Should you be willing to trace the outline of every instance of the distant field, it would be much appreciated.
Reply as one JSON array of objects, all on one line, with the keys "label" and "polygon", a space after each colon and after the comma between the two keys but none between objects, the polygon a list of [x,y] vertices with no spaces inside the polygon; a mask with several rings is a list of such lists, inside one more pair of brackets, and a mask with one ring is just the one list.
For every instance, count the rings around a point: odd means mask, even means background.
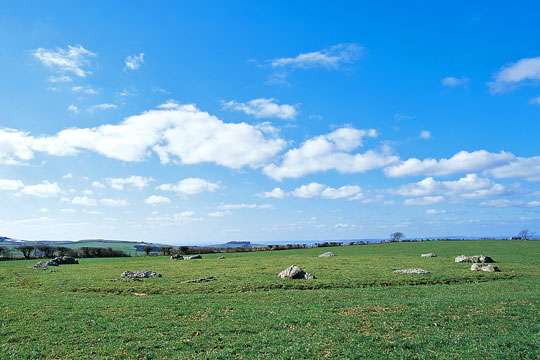
[{"label": "distant field", "polygon": [[[540,350],[540,241],[440,241],[224,254],[225,259],[217,260],[218,254],[204,255],[202,260],[174,261],[162,256],[102,259],[80,259],[80,265],[61,265],[52,272],[27,269],[36,261],[0,261],[0,359],[116,358],[135,359],[231,359],[369,358],[416,359],[539,359]],[[497,273],[471,272],[469,264],[453,263],[454,256],[481,254],[492,256],[503,272]],[[106,281],[118,277],[124,270],[152,270],[163,274],[163,278],[132,282]],[[275,275],[291,264],[295,264],[318,277],[313,280],[280,280]],[[417,267],[431,271],[430,275],[395,275],[393,269]],[[214,275],[217,280],[203,283],[181,283],[186,280]],[[332,250],[337,256],[330,258],[318,258],[319,253]],[[421,258],[420,253],[436,252],[437,258]]]}]

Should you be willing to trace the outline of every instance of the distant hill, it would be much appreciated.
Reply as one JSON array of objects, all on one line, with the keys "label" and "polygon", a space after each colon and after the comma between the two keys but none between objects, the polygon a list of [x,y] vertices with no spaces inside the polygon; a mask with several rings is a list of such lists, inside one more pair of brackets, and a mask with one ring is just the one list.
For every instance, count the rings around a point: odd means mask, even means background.
[{"label": "distant hill", "polygon": [[252,245],[250,241],[232,241],[222,244],[209,245],[206,247],[209,247],[219,249],[233,248],[240,247],[254,248],[259,247],[266,247],[266,245],[258,244],[253,244]]}]

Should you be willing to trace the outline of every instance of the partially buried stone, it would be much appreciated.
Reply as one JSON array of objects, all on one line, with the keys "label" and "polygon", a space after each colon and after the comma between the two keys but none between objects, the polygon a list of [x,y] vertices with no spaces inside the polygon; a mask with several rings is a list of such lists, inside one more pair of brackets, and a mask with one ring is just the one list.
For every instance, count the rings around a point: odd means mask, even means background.
[{"label": "partially buried stone", "polygon": [[488,264],[476,263],[472,265],[470,270],[472,271],[476,271],[495,272],[500,272],[500,269],[496,266]]},{"label": "partially buried stone", "polygon": [[294,279],[314,279],[315,277],[313,274],[307,273],[304,271],[299,267],[295,265],[291,265],[291,266],[284,270],[278,274],[278,277],[283,279],[287,278]]},{"label": "partially buried stone", "polygon": [[132,278],[143,278],[158,277],[162,277],[162,275],[158,273],[151,271],[134,271],[136,272],[128,271],[124,271],[121,276],[123,277]]},{"label": "partially buried stone", "polygon": [[413,269],[410,269],[394,270],[395,275],[396,274],[430,274],[430,272],[425,270],[416,268],[411,268]]},{"label": "partially buried stone", "polygon": [[433,253],[428,253],[424,254],[421,254],[421,257],[437,257],[437,255]]},{"label": "partially buried stone", "polygon": [[200,259],[202,259],[202,256],[200,255],[192,255],[194,256],[185,257],[185,260]]},{"label": "partially buried stone", "polygon": [[172,255],[170,258],[170,260],[184,260],[184,257],[183,256],[179,254],[174,254],[176,255]]},{"label": "partially buried stone", "polygon": [[332,257],[336,255],[332,252],[326,252],[324,253],[319,255],[319,257]]},{"label": "partially buried stone", "polygon": [[460,255],[455,258],[455,262],[458,263],[466,262],[475,263],[493,263],[495,262],[491,257],[482,255],[478,255],[470,256]]}]

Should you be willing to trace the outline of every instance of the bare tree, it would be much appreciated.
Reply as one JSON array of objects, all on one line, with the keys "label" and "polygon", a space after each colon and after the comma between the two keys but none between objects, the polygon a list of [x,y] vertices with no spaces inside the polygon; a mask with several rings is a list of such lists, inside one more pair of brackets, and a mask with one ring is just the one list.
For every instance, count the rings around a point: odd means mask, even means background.
[{"label": "bare tree", "polygon": [[401,232],[395,232],[391,234],[390,235],[390,242],[399,242],[400,240],[401,239],[405,237],[405,236],[406,235]]},{"label": "bare tree", "polygon": [[517,237],[523,239],[523,240],[527,240],[535,237],[537,235],[533,232],[529,231],[529,229],[524,229],[518,233]]}]

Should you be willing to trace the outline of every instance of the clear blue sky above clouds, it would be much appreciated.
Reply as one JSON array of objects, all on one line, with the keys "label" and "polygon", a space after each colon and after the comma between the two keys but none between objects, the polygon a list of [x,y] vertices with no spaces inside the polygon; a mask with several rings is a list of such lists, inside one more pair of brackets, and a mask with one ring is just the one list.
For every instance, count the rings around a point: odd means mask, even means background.
[{"label": "clear blue sky above clouds", "polygon": [[535,2],[395,2],[164,2],[139,1],[111,2],[24,1],[0,4],[0,235],[30,239],[62,239],[99,238],[140,240],[181,244],[205,244],[236,240],[262,242],[385,237],[398,230],[410,237],[516,235],[522,228],[540,232],[540,42],[540,6]]}]

